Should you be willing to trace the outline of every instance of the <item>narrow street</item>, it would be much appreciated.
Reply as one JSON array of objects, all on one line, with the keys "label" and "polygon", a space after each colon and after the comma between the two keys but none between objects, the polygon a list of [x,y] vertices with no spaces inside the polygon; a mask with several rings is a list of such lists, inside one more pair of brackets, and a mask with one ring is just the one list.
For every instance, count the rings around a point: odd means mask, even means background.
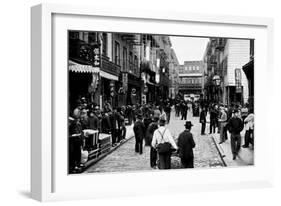
[{"label": "narrow street", "polygon": [[[149,170],[153,170],[150,167],[150,147],[144,147],[143,153],[142,155],[135,153],[134,149],[135,145],[135,140],[133,136],[132,138],[118,148],[107,156],[98,162],[87,169],[84,173],[103,172],[115,172],[130,171]],[[192,121],[193,125],[191,132],[193,133],[196,146],[194,150],[194,154],[195,158],[194,163],[195,168],[206,168],[223,167],[223,163],[221,159],[217,149],[213,141],[211,136],[207,135],[201,136],[200,131],[201,126],[198,117],[192,117],[191,112],[188,112],[188,120]],[[175,117],[174,111],[172,111],[170,124],[169,122],[168,127],[172,134],[176,139],[180,133],[180,132],[184,130],[184,126],[185,120],[180,120],[180,117]],[[180,168],[180,159],[177,157],[172,157],[172,169]]]}]

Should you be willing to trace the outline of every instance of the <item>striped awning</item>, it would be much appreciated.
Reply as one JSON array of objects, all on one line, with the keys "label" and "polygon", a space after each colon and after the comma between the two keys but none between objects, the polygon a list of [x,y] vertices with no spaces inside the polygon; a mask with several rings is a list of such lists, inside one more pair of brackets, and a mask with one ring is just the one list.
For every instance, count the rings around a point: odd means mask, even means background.
[{"label": "striped awning", "polygon": [[94,67],[90,65],[86,65],[80,64],[71,60],[69,60],[69,70],[74,72],[81,73],[98,73],[100,72],[100,68],[98,67]]}]

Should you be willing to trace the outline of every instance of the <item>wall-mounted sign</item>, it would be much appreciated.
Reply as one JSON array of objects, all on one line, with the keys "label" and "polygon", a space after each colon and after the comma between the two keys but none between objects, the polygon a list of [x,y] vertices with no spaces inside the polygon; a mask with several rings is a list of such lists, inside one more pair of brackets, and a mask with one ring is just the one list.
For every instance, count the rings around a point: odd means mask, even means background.
[{"label": "wall-mounted sign", "polygon": [[126,92],[128,87],[128,74],[127,73],[123,73],[122,76],[122,80],[123,88],[124,92]]},{"label": "wall-mounted sign", "polygon": [[147,93],[148,92],[148,88],[147,85],[144,85],[144,93]]},{"label": "wall-mounted sign", "polygon": [[241,69],[237,68],[235,70],[235,79],[236,93],[242,93],[242,82],[241,84],[242,78],[241,73]]},{"label": "wall-mounted sign", "polygon": [[136,95],[136,89],[134,88],[132,88],[131,95],[134,96]]},{"label": "wall-mounted sign", "polygon": [[93,46],[93,59],[92,57],[93,61],[93,66],[96,67],[101,67],[101,50],[100,45],[96,44],[94,45]]}]

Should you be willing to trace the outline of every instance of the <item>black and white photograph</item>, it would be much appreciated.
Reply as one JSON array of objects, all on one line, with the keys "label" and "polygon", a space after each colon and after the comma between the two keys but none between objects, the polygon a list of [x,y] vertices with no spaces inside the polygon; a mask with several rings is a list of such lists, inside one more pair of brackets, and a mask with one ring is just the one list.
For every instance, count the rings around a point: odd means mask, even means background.
[{"label": "black and white photograph", "polygon": [[68,110],[69,114],[68,161],[69,174],[86,173],[142,171],[169,169],[238,167],[254,165],[254,39],[242,39],[214,37],[175,36],[151,34],[113,33],[95,31],[68,31]]}]

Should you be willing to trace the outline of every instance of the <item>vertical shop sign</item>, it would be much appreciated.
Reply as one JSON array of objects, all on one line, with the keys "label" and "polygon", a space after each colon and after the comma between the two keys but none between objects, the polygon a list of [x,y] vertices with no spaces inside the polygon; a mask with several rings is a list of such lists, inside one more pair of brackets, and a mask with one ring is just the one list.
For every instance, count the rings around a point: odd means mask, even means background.
[{"label": "vertical shop sign", "polygon": [[241,69],[237,68],[235,70],[235,79],[236,93],[242,93],[241,77]]}]

